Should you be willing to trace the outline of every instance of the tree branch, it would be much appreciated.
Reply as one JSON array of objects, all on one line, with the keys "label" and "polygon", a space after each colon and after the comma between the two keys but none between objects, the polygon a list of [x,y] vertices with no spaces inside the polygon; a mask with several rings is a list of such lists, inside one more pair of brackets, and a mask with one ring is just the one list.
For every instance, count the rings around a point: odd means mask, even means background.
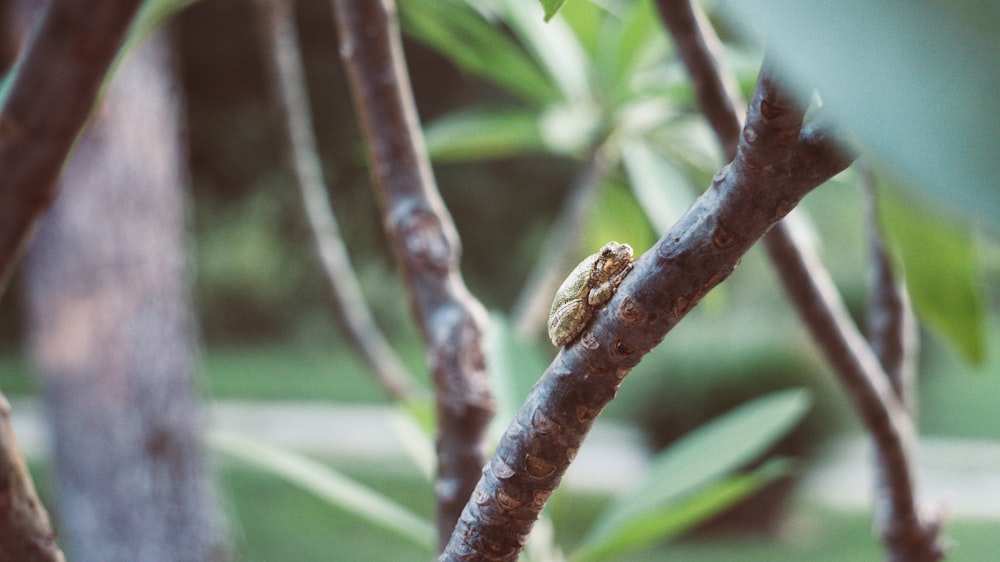
[{"label": "tree branch", "polygon": [[[895,397],[907,414],[908,432],[903,435],[905,448],[910,451],[915,445],[914,419],[916,410],[914,385],[917,336],[915,321],[905,286],[897,281],[884,245],[879,227],[875,181],[870,168],[863,164],[858,166],[867,204],[867,220],[869,227],[870,266],[869,277],[868,338],[873,350],[887,376]],[[893,560],[937,560],[943,557],[944,547],[938,536],[941,523],[933,520],[922,527],[911,524],[909,528],[899,525],[897,521],[910,521],[913,517],[907,512],[899,513],[900,506],[893,502],[884,500],[877,503],[875,515],[876,525],[890,549]],[[878,498],[885,498],[894,488],[893,466],[881,463],[876,466],[876,490]]]},{"label": "tree branch", "polygon": [[562,349],[531,392],[501,440],[440,560],[515,560],[543,506],[556,487],[603,407],[613,398],[623,378],[707,293],[731,273],[748,249],[799,202],[806,193],[848,165],[850,161],[819,127],[808,126],[794,137],[770,136],[770,130],[779,125],[785,130],[798,129],[795,113],[771,111],[777,101],[758,95],[752,104],[737,158],[715,175],[711,186],[652,249],[640,257],[607,306],[596,313],[594,320],[578,342]]},{"label": "tree branch", "polygon": [[[873,437],[878,453],[878,471],[884,484],[882,498],[888,507],[877,510],[890,516],[879,517],[884,541],[893,560],[938,560],[944,555],[939,538],[940,525],[935,521],[922,521],[914,495],[915,488],[907,446],[913,432],[912,422],[889,385],[890,378],[851,320],[829,275],[813,251],[800,246],[784,224],[778,224],[765,238],[765,245],[789,296],[851,397],[857,411]],[[712,34],[709,27],[686,15],[693,10],[689,0],[657,0],[661,15],[679,45],[678,49],[695,83],[710,85],[696,88],[699,95],[698,103],[705,113],[733,120],[732,99],[726,95],[717,65],[709,61],[713,57],[703,46],[707,42],[696,38]],[[731,146],[734,140],[729,136],[734,122],[720,128],[716,119],[711,121],[723,146]]]},{"label": "tree branch", "polygon": [[[53,0],[46,8],[36,32],[16,64],[10,88],[0,108],[0,296],[5,289],[13,270],[34,230],[38,218],[50,205],[56,194],[56,179],[73,142],[91,110],[106,72],[118,49],[140,0],[112,2]],[[55,534],[44,508],[38,499],[10,424],[10,406],[0,394],[0,505],[5,506],[0,518],[0,560],[63,561],[63,554],[55,542]]]},{"label": "tree branch", "polygon": [[905,285],[897,280],[892,268],[892,264],[884,245],[878,218],[876,186],[872,171],[868,165],[863,163],[856,167],[861,177],[867,205],[867,220],[869,228],[869,245],[870,257],[868,309],[868,338],[873,349],[889,379],[895,394],[912,418],[915,412],[915,368],[918,339],[914,317]]},{"label": "tree branch", "polygon": [[0,294],[4,289],[13,269],[33,231],[36,221],[56,196],[55,180],[78,133],[89,115],[107,70],[122,42],[140,0],[52,0],[46,7],[37,30],[18,62],[11,87],[0,111]]},{"label": "tree branch", "polygon": [[55,540],[55,534],[46,512],[37,496],[27,467],[18,445],[11,425],[10,406],[5,397],[0,393],[0,560],[31,562],[63,562],[64,557]]},{"label": "tree branch", "polygon": [[894,392],[877,358],[851,321],[829,275],[802,253],[790,237],[771,241],[777,252],[798,254],[799,259],[785,261],[777,265],[790,297],[795,303],[815,341],[821,342],[821,348],[848,392],[857,412],[873,438],[877,453],[879,470],[884,480],[884,488],[878,499],[887,506],[877,508],[893,514],[890,521],[883,521],[881,531],[892,560],[905,561],[939,560],[944,554],[939,539],[940,524],[935,521],[924,521],[915,498],[915,485],[907,444],[912,438],[912,423]]},{"label": "tree branch", "polygon": [[396,400],[405,400],[419,393],[419,387],[378,328],[368,307],[353,268],[330,202],[314,135],[292,3],[286,0],[257,0],[261,28],[268,43],[270,69],[274,77],[276,98],[280,107],[304,210],[329,289],[337,301],[350,337],[355,347],[387,393]]},{"label": "tree branch", "polygon": [[417,118],[395,18],[395,7],[391,0],[333,0],[340,39],[340,48],[363,130],[386,229],[405,278],[413,311],[422,329],[427,348],[428,362],[434,377],[439,426],[437,444],[439,463],[436,491],[438,503],[437,525],[442,546],[445,542],[473,488],[484,462],[482,440],[495,406],[489,390],[482,341],[485,314],[480,304],[467,290],[458,271],[460,244],[454,224],[435,186]]},{"label": "tree branch", "polygon": [[734,159],[738,147],[740,128],[744,118],[738,86],[730,73],[722,71],[721,43],[714,33],[704,33],[711,28],[701,9],[689,0],[657,0],[657,6],[663,22],[673,38],[677,53],[687,69],[693,85],[697,103],[714,131],[728,159]]}]

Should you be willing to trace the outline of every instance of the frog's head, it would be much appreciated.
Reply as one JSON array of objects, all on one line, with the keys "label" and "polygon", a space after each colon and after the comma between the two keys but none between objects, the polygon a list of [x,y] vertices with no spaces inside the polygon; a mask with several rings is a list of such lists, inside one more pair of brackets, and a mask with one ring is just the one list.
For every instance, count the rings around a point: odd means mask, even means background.
[{"label": "frog's head", "polygon": [[627,244],[620,244],[612,240],[603,246],[594,265],[594,273],[595,277],[602,280],[609,279],[625,269],[631,264],[633,257],[633,249]]}]

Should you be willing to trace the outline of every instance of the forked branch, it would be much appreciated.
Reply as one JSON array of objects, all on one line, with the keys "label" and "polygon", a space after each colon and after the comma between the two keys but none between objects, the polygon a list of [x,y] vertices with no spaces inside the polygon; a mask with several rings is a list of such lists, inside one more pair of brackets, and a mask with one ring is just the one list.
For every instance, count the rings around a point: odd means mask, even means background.
[{"label": "forked branch", "polygon": [[464,285],[458,269],[460,244],[456,229],[436,187],[417,118],[395,18],[395,7],[391,0],[333,0],[339,35],[340,47],[368,151],[372,176],[381,204],[385,227],[407,285],[411,306],[425,339],[428,361],[434,378],[438,420],[437,450],[439,463],[436,491],[438,504],[437,525],[442,546],[447,539],[484,465],[483,438],[495,408],[488,384],[483,347],[484,310]]},{"label": "forked branch", "polygon": [[806,193],[846,167],[852,158],[843,154],[821,126],[810,125],[790,137],[775,135],[776,131],[800,130],[802,113],[781,111],[782,100],[767,97],[771,90],[758,86],[741,139],[738,157],[715,176],[711,186],[655,246],[639,258],[617,292],[577,342],[561,350],[535,386],[503,436],[440,560],[516,560],[538,515],[566,471],[598,415],[615,394],[624,376],[715,286],[729,276],[747,250],[799,202]]},{"label": "forked branch", "polygon": [[379,329],[368,307],[354,271],[328,196],[315,136],[312,130],[312,120],[293,10],[294,4],[288,0],[257,0],[262,29],[269,45],[268,54],[278,102],[281,108],[292,162],[305,213],[329,290],[336,299],[349,335],[356,349],[368,365],[379,383],[392,398],[405,401],[418,393],[418,386]]},{"label": "forked branch", "polygon": [[[905,332],[901,325],[887,326],[875,343],[887,360],[882,363],[854,325],[828,273],[813,251],[799,244],[785,225],[779,223],[765,238],[766,247],[790,298],[852,399],[855,408],[871,434],[876,446],[883,507],[878,508],[881,532],[892,560],[936,561],[943,557],[944,549],[940,539],[940,525],[936,520],[923,518],[916,500],[911,458],[907,447],[913,431],[911,419],[904,408],[906,394],[900,378],[888,370],[895,371]],[[697,8],[688,0],[657,0],[661,15],[678,45],[678,50],[696,86],[698,104],[709,118],[723,147],[733,146],[732,129],[738,123],[718,63],[704,45],[715,40],[711,29],[700,19],[692,16]],[[775,92],[781,92],[775,81],[760,82]],[[886,270],[877,270],[875,275],[884,277]],[[876,294],[889,298],[883,289]],[[892,283],[882,278],[879,283]]]}]

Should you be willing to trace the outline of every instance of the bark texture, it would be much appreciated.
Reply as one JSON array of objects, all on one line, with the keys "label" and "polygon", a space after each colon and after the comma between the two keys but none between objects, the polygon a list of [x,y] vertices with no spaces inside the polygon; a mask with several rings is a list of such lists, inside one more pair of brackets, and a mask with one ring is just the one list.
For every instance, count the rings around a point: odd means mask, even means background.
[{"label": "bark texture", "polygon": [[220,521],[200,439],[201,415],[191,381],[196,365],[195,327],[188,293],[185,242],[184,161],[179,127],[180,111],[166,37],[160,32],[138,48],[122,66],[65,168],[60,197],[41,224],[27,261],[30,342],[43,378],[47,408],[54,437],[60,528],[73,559],[82,562],[147,562],[216,560],[223,554]]},{"label": "bark texture", "polygon": [[56,542],[55,533],[45,510],[38,499],[27,467],[13,432],[10,414],[10,406],[5,397],[0,393],[0,562],[64,562],[64,557]]},{"label": "bark texture", "polygon": [[561,350],[531,392],[502,438],[483,474],[440,560],[516,560],[540,512],[561,479],[600,412],[615,395],[623,378],[711,289],[730,275],[746,251],[799,202],[809,191],[846,167],[852,158],[842,153],[820,121],[801,127],[801,113],[785,110],[784,100],[765,85],[770,76],[763,75],[751,103],[736,159],[716,174],[711,186],[655,246],[635,261],[634,268],[579,341]]},{"label": "bark texture", "polygon": [[[813,249],[798,242],[784,223],[779,223],[765,237],[765,246],[788,295],[849,396],[859,416],[870,432],[875,446],[878,501],[875,520],[891,561],[933,562],[944,557],[940,515],[921,512],[909,449],[915,439],[912,402],[913,355],[916,344],[913,324],[905,293],[897,287],[877,233],[872,234],[872,249],[870,347],[857,330],[828,272]],[[697,101],[729,155],[736,145],[739,119],[731,89],[725,88],[726,74],[707,46],[718,42],[713,31],[690,0],[657,0],[660,14],[696,87]],[[781,90],[773,80],[766,86],[777,92]]]},{"label": "bark texture", "polygon": [[333,0],[340,38],[340,49],[367,146],[371,170],[382,209],[384,225],[407,285],[414,316],[421,328],[434,381],[438,428],[436,447],[439,464],[435,490],[438,508],[437,527],[441,546],[445,545],[484,465],[483,438],[495,408],[489,387],[483,348],[484,309],[468,291],[459,272],[460,242],[455,226],[435,184],[418,121],[396,21],[395,4],[390,0]]},{"label": "bark texture", "polygon": [[53,0],[45,6],[40,24],[17,63],[16,74],[0,112],[0,293],[4,288],[15,265],[33,232],[37,220],[56,196],[55,181],[74,140],[89,115],[105,75],[121,43],[140,0]]},{"label": "bark texture", "polygon": [[315,135],[312,130],[312,119],[294,15],[294,4],[288,0],[257,0],[256,4],[262,30],[268,45],[270,67],[289,145],[289,150],[305,213],[329,289],[338,304],[344,324],[356,350],[367,364],[378,382],[393,399],[403,401],[420,394],[420,388],[379,328],[365,300],[364,295],[351,263],[346,244],[343,239],[328,195]]}]

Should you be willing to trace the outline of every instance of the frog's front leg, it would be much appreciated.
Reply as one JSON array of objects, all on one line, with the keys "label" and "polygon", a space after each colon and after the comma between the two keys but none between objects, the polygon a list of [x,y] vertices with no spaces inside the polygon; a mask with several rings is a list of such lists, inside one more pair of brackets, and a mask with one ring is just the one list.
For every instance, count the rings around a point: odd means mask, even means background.
[{"label": "frog's front leg", "polygon": [[570,300],[564,303],[551,314],[549,324],[549,336],[555,346],[563,346],[574,340],[583,330],[591,314],[592,310],[582,298]]},{"label": "frog's front leg", "polygon": [[629,263],[619,272],[609,279],[601,283],[597,286],[591,289],[588,295],[588,303],[592,306],[597,306],[609,301],[624,278],[633,269],[633,264]]}]

